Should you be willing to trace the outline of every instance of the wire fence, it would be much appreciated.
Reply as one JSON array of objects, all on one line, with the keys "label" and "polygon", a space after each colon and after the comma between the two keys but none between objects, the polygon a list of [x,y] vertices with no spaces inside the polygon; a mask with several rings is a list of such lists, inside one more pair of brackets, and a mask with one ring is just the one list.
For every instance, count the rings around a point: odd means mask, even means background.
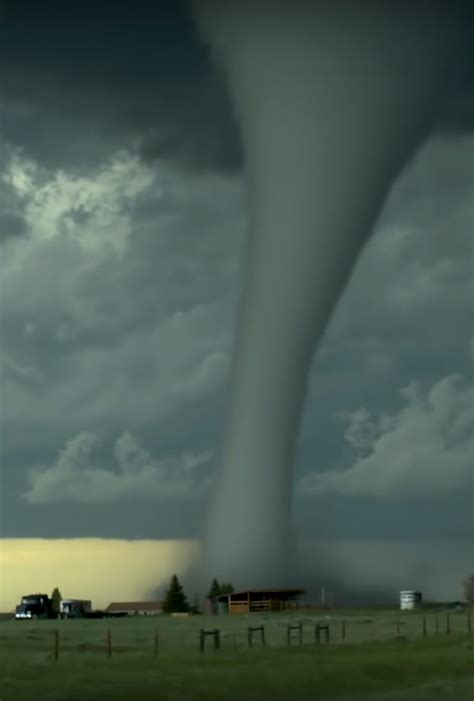
[{"label": "wire fence", "polygon": [[67,657],[87,654],[109,659],[124,655],[147,655],[153,657],[170,654],[218,654],[222,651],[241,650],[245,648],[341,645],[393,640],[398,638],[409,640],[461,634],[472,635],[471,612],[424,614],[411,612],[407,614],[394,613],[370,617],[357,616],[347,617],[329,616],[294,617],[254,615],[242,616],[197,616],[181,619],[175,619],[163,616],[140,616],[117,619],[44,621],[0,621],[0,651],[29,655],[44,654],[48,659],[57,660]]}]

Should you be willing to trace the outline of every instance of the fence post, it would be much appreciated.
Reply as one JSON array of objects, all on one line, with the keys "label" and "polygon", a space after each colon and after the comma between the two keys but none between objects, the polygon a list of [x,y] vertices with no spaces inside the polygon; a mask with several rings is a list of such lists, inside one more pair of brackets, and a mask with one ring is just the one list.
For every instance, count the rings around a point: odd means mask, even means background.
[{"label": "fence post", "polygon": [[345,640],[346,638],[346,621],[344,620],[342,621],[341,630],[341,636],[342,640]]},{"label": "fence post", "polygon": [[326,642],[328,645],[330,641],[330,629],[328,624],[323,625],[318,623],[315,626],[315,641],[318,645],[321,641],[321,632],[323,632],[324,630]]},{"label": "fence post", "polygon": [[400,621],[397,617],[396,624],[396,633],[397,637],[400,637]]},{"label": "fence post", "polygon": [[156,656],[158,655],[159,643],[158,632],[158,628],[155,629],[154,644],[154,655]]},{"label": "fence post", "polygon": [[262,645],[265,645],[265,634],[264,625],[260,626],[248,626],[247,632],[248,642],[249,647],[253,647],[253,633],[261,633],[261,639]]},{"label": "fence post", "polygon": [[446,634],[449,635],[451,631],[450,626],[450,615],[449,612],[446,616]]},{"label": "fence post", "polygon": [[107,652],[108,658],[110,658],[112,654],[112,640],[111,631],[112,630],[108,629],[107,634]]},{"label": "fence post", "polygon": [[303,625],[301,622],[300,624],[294,625],[287,625],[287,644],[290,645],[291,643],[291,631],[295,630],[298,631],[299,643],[301,646],[303,643]]},{"label": "fence post", "polygon": [[424,615],[423,615],[422,624],[422,634],[424,638],[427,636],[427,635],[426,616]]},{"label": "fence post", "polygon": [[205,650],[205,636],[210,634],[213,638],[214,642],[214,650],[220,650],[220,630],[216,629],[208,631],[201,629],[200,632],[200,651],[202,654]]},{"label": "fence post", "polygon": [[436,615],[435,622],[435,626],[436,634],[440,633],[439,632],[439,621],[437,616]]},{"label": "fence post", "polygon": [[467,629],[468,633],[471,633],[471,612],[469,609],[467,617]]},{"label": "fence post", "polygon": [[55,661],[57,661],[59,657],[59,633],[56,629],[56,631],[54,631],[54,657]]}]

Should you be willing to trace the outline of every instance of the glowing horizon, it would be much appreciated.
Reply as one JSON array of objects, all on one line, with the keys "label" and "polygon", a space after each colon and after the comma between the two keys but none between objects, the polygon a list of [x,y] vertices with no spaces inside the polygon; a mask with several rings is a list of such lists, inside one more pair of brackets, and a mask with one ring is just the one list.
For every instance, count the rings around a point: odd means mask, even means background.
[{"label": "glowing horizon", "polygon": [[128,540],[97,538],[50,539],[46,538],[9,538],[0,540],[0,612],[12,611],[22,595],[38,592],[49,594],[57,586],[64,598],[92,599],[93,608],[103,608],[113,601],[150,599],[158,588],[165,585],[175,571],[181,577],[197,559],[199,550],[198,542],[194,540]]},{"label": "glowing horizon", "polygon": [[[166,587],[172,574],[176,573],[181,580],[190,601],[200,592],[195,567],[199,561],[200,545],[198,540],[128,540],[97,538],[48,539],[44,538],[0,538],[0,613],[12,612],[22,595],[39,592],[50,595],[57,585],[64,598],[91,599],[93,608],[101,609],[113,601],[144,600],[156,597],[157,588]],[[387,601],[398,602],[398,590],[411,588],[421,591],[426,600],[456,600],[462,597],[462,580],[469,570],[471,544],[467,541],[455,544],[449,540],[421,541],[391,541],[389,550],[384,540],[310,540],[299,543],[298,560],[305,563],[306,574],[298,584],[309,590],[316,600],[322,583],[329,594],[339,579],[352,584],[344,590],[343,597],[358,592],[372,593],[385,592]],[[326,563],[324,578],[320,570],[321,560]],[[210,573],[206,586],[210,584],[214,574]]]}]

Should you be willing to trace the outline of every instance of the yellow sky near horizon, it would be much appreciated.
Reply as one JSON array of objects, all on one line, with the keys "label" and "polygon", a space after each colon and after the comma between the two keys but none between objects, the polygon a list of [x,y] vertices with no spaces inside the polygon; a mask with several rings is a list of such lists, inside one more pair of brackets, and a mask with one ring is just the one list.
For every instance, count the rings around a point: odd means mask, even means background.
[{"label": "yellow sky near horizon", "polygon": [[22,595],[39,592],[50,594],[56,585],[64,598],[92,599],[93,608],[103,608],[113,601],[148,599],[156,588],[167,583],[173,572],[181,576],[198,561],[199,543],[193,540],[170,540],[162,541],[144,540],[134,541],[94,538],[57,539],[29,538],[25,539],[0,539],[0,612],[13,611]]},{"label": "yellow sky near horizon", "polygon": [[[167,585],[173,572],[181,578],[189,573],[189,582],[195,581],[192,572],[199,563],[200,545],[198,540],[125,540],[98,538],[44,539],[38,538],[0,539],[0,612],[12,612],[22,595],[39,592],[49,594],[58,586],[64,598],[92,599],[93,608],[104,608],[112,601],[149,599],[157,588]],[[302,564],[302,586],[320,590],[322,565],[326,584],[336,580],[350,584],[349,590],[372,591],[379,587],[391,592],[395,603],[400,589],[416,589],[423,592],[424,599],[441,600],[456,600],[462,597],[462,579],[472,568],[472,541],[455,542],[450,540],[418,541],[310,541],[300,544],[299,557]],[[191,601],[195,593],[184,581],[186,592]]]}]

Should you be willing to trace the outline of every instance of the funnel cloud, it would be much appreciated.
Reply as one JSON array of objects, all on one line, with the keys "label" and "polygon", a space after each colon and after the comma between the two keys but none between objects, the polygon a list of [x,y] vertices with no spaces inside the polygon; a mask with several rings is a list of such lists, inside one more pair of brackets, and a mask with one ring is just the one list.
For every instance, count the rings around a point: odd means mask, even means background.
[{"label": "funnel cloud", "polygon": [[371,234],[392,183],[428,132],[448,99],[462,81],[467,63],[469,3],[413,1],[409,3],[379,2],[271,2],[194,0],[193,9],[203,40],[210,45],[216,65],[226,78],[240,125],[245,157],[250,228],[247,246],[246,279],[239,312],[225,430],[207,520],[204,555],[206,572],[242,586],[290,581],[291,562],[290,512],[293,466],[311,359],[360,254]]}]

